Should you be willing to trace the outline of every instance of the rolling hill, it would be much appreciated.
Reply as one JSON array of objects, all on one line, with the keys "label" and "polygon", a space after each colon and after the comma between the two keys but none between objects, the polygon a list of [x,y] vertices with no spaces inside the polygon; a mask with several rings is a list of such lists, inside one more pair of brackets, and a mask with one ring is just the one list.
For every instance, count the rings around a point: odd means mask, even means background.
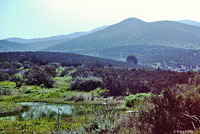
[{"label": "rolling hill", "polygon": [[17,51],[28,51],[34,48],[32,48],[32,47],[22,43],[11,42],[6,40],[0,40],[0,52],[4,52]]},{"label": "rolling hill", "polygon": [[143,21],[136,18],[130,18],[118,23],[110,26],[102,30],[73,39],[54,46],[45,50],[50,51],[75,52],[78,53],[85,53],[89,54],[94,53],[98,50],[102,49],[115,47],[120,46],[132,45],[137,44],[155,45],[164,46],[168,46],[189,49],[200,49],[200,27],[185,24],[173,21],[160,21],[148,23]]}]

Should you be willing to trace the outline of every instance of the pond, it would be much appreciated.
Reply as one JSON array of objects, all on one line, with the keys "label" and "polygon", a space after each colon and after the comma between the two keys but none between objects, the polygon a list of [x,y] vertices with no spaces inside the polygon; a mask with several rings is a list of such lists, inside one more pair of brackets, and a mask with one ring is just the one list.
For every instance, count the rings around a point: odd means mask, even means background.
[{"label": "pond", "polygon": [[24,106],[28,106],[29,108],[27,111],[20,113],[17,115],[13,116],[1,117],[0,119],[16,120],[33,119],[38,119],[47,118],[51,119],[66,118],[70,116],[74,116],[88,114],[92,112],[95,112],[98,108],[98,110],[102,108],[102,106],[82,105],[76,105],[60,104],[50,103],[32,102],[22,102],[20,103],[16,103]]}]

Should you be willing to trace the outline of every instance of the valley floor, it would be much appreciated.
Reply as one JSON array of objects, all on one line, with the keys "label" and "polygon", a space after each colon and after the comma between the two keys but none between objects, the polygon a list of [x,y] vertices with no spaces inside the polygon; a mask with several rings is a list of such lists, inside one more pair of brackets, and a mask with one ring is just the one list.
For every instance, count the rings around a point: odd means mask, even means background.
[{"label": "valley floor", "polygon": [[58,63],[47,63],[41,66],[39,60],[37,64],[24,60],[23,64],[16,62],[11,63],[7,62],[0,63],[0,68],[4,68],[0,72],[0,133],[5,134],[37,133],[44,134],[48,133],[67,134],[147,134],[172,134],[175,132],[183,132],[190,129],[192,133],[199,133],[200,123],[200,113],[199,109],[200,105],[200,73],[194,72],[177,72],[161,70],[128,68],[110,67],[71,66],[63,66]]}]

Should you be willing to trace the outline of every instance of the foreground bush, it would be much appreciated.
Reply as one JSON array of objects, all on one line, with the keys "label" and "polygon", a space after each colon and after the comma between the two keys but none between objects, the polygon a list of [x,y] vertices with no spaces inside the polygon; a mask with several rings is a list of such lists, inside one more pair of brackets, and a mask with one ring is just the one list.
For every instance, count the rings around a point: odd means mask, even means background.
[{"label": "foreground bush", "polygon": [[[73,133],[78,134],[112,134],[113,129],[115,128],[117,124],[116,119],[120,118],[119,117],[119,111],[117,111],[115,107],[111,106],[106,106],[108,107],[104,107],[104,109],[94,109],[93,107],[93,111],[94,112],[90,113],[91,117],[91,119],[89,123],[83,125],[81,129],[78,129]],[[88,112],[89,114],[89,111]]]},{"label": "foreground bush", "polygon": [[72,90],[73,90],[88,91],[86,92],[91,91],[102,85],[102,81],[101,79],[96,77],[82,78],[78,77],[80,78],[76,78],[74,82],[70,83],[72,84],[70,85]]},{"label": "foreground bush", "polygon": [[165,90],[162,96],[156,96],[152,97],[151,102],[153,106],[146,106],[145,109],[140,110],[138,128],[139,129],[141,133],[148,134],[152,133],[153,134],[173,134],[175,130],[176,131],[179,131],[194,130],[200,127],[200,113],[199,109],[200,105],[200,97],[197,92],[193,92],[192,94],[188,95],[186,95],[186,93],[181,94],[173,91],[174,90]]}]

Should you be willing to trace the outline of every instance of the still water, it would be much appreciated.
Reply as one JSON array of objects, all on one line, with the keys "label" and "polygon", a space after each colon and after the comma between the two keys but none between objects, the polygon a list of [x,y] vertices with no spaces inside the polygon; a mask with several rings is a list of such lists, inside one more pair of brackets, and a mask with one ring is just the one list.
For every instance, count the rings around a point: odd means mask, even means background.
[{"label": "still water", "polygon": [[0,119],[16,120],[17,119],[29,119],[48,118],[58,118],[59,115],[60,117],[60,118],[69,116],[73,116],[77,114],[77,112],[75,112],[77,108],[81,106],[68,105],[66,104],[45,103],[35,102],[22,102],[20,103],[16,103],[23,106],[28,106],[29,108],[28,110],[24,112],[14,116],[2,117]]}]

